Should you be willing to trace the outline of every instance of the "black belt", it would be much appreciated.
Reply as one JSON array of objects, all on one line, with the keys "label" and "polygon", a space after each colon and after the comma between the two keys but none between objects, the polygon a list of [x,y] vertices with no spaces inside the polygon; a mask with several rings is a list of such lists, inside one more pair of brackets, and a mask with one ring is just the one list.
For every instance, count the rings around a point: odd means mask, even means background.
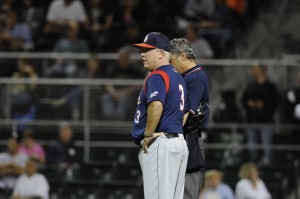
[{"label": "black belt", "polygon": [[177,133],[165,133],[164,135],[169,139],[179,137],[179,134]]}]

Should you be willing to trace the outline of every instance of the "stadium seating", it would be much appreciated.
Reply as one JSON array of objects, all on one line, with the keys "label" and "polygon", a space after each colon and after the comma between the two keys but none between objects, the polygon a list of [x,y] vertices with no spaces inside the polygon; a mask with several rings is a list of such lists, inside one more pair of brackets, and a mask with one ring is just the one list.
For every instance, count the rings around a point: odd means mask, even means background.
[{"label": "stadium seating", "polygon": [[68,171],[67,169],[66,175],[67,173],[66,179],[66,183],[78,185],[95,186],[101,184],[103,179],[104,173],[100,168],[90,168],[80,167],[78,168],[71,169]]},{"label": "stadium seating", "polygon": [[141,173],[140,169],[130,168],[123,167],[119,166],[112,169],[110,172],[105,175],[104,179],[104,183],[105,185],[116,186],[137,186],[141,184]]},{"label": "stadium seating", "polygon": [[101,188],[95,192],[95,198],[100,199],[131,199],[132,197],[131,193],[133,188],[135,187],[131,187],[125,186],[127,187],[121,186],[105,186]]},{"label": "stadium seating", "polygon": [[105,166],[110,166],[117,165],[118,158],[124,149],[120,148],[109,148],[95,147],[91,147],[90,154],[90,162]]},{"label": "stadium seating", "polygon": [[225,150],[217,149],[208,149],[205,151],[205,155],[206,167],[208,169],[221,169],[221,164],[223,161],[223,151]]},{"label": "stadium seating", "polygon": [[71,185],[71,186],[67,184],[60,188],[56,193],[52,194],[51,198],[52,197],[53,197],[57,199],[93,199],[95,198],[94,195],[95,190],[99,189],[99,187],[85,186],[77,186]]},{"label": "stadium seating", "polygon": [[1,199],[9,199],[10,194],[11,196],[12,190],[4,189],[5,188],[0,188],[0,193]]},{"label": "stadium seating", "polygon": [[61,171],[56,167],[49,167],[47,168],[43,168],[38,171],[43,174],[46,178],[48,181],[50,188],[50,194],[53,193],[54,193],[62,186],[65,179],[65,172]]},{"label": "stadium seating", "polygon": [[121,166],[134,167],[139,168],[138,155],[139,151],[135,148],[131,149],[129,149],[125,150],[122,154],[121,153],[118,159],[118,164],[123,165]]}]

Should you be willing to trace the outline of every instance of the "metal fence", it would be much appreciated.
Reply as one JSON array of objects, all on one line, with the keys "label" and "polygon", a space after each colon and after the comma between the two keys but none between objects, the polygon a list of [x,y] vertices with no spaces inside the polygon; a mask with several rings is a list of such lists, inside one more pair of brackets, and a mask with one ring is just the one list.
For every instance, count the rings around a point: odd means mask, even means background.
[{"label": "metal fence", "polygon": [[[77,128],[77,133],[82,135],[79,143],[84,149],[84,160],[89,160],[89,153],[90,147],[95,146],[133,147],[132,143],[128,140],[120,141],[110,141],[92,140],[91,134],[98,133],[102,133],[108,129],[114,129],[114,133],[125,134],[130,134],[131,121],[134,114],[138,93],[143,84],[143,79],[138,80],[128,79],[87,79],[67,78],[59,79],[43,78],[42,76],[36,80],[4,78],[0,78],[1,91],[2,113],[0,120],[0,128],[7,129],[12,133],[29,125],[33,126],[57,128],[61,121],[68,121]],[[257,60],[196,60],[204,66],[204,70],[208,74],[211,91],[211,112],[213,113],[215,108],[220,101],[220,92],[227,89],[232,89],[236,91],[237,101],[238,106],[241,92],[251,77],[250,72],[251,66],[258,62],[268,66],[268,77],[278,85],[280,91],[284,94],[284,90],[293,86],[296,78],[296,73],[300,71],[299,56],[286,56],[281,59]],[[89,59],[89,54],[64,54],[42,53],[0,53],[0,67],[4,67],[3,63],[14,62],[21,57],[25,57],[33,60],[36,65],[35,68],[41,67],[41,71],[46,70],[54,59],[61,59],[84,60]],[[26,108],[19,107],[15,108],[12,102],[12,96],[8,91],[12,90],[17,85],[34,85],[34,89],[30,90],[31,100],[29,104]],[[111,102],[118,99],[105,98],[107,84],[117,87],[134,87],[123,104],[123,109],[118,107],[115,102]],[[217,129],[225,129],[231,136],[232,142],[229,144],[234,144],[240,129],[244,129],[252,126],[242,123],[219,124],[210,119],[209,131],[213,131]],[[279,134],[285,132],[300,129],[298,126],[283,124],[278,117],[276,124],[270,126]],[[291,145],[288,142],[280,145],[273,145],[273,150],[300,150],[299,146]],[[98,59],[102,61],[109,61],[117,59],[119,55],[114,54],[101,54],[97,55]],[[73,90],[80,92],[75,95],[75,101],[58,101]],[[221,143],[207,143],[208,148],[225,148],[231,145]],[[131,56],[131,61],[139,61],[139,55],[135,54]],[[247,148],[247,145],[240,144],[238,147]],[[104,109],[109,109],[111,113],[105,113]],[[52,142],[45,142],[46,145]]]}]

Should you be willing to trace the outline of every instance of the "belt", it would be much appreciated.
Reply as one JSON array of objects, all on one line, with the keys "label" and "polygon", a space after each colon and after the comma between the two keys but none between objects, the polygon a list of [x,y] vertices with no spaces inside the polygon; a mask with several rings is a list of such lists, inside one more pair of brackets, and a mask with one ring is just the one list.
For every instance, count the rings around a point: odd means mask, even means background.
[{"label": "belt", "polygon": [[178,133],[165,133],[164,135],[169,139],[179,137]]}]

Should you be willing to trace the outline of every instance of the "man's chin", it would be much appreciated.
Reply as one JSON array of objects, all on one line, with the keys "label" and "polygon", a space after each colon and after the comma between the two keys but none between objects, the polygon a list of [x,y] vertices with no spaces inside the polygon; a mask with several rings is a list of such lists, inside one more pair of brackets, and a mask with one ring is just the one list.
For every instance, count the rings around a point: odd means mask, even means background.
[{"label": "man's chin", "polygon": [[150,70],[148,65],[144,63],[143,62],[143,67],[148,70]]}]

